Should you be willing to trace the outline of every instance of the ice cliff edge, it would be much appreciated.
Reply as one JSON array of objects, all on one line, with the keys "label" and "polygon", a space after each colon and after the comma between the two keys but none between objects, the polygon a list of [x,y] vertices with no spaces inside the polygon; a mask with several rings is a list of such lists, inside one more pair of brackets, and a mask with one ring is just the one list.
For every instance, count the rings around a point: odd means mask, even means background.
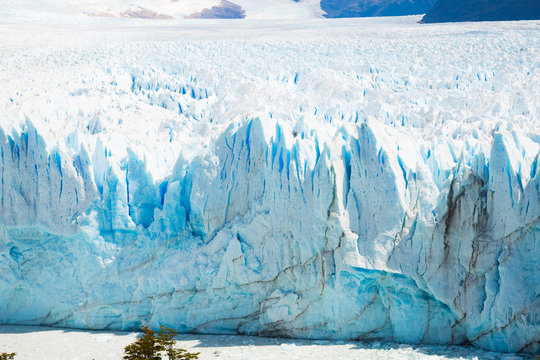
[{"label": "ice cliff edge", "polygon": [[36,324],[99,329],[130,329],[144,322],[165,324],[186,331],[345,339],[385,339],[411,343],[471,343],[484,348],[502,351],[538,351],[539,279],[540,170],[537,157],[524,159],[514,135],[496,132],[488,153],[473,148],[442,176],[438,157],[441,150],[417,147],[412,137],[407,144],[390,141],[388,130],[368,122],[357,125],[352,133],[341,129],[329,143],[302,140],[303,133],[288,134],[278,122],[269,131],[257,117],[233,131],[229,129],[220,136],[214,151],[186,162],[179,159],[173,174],[156,183],[146,171],[145,162],[132,153],[118,167],[107,162],[107,149],[90,156],[83,147],[73,156],[45,149],[43,140],[30,122],[21,133],[0,134],[1,172],[2,270],[0,320],[5,323]]}]

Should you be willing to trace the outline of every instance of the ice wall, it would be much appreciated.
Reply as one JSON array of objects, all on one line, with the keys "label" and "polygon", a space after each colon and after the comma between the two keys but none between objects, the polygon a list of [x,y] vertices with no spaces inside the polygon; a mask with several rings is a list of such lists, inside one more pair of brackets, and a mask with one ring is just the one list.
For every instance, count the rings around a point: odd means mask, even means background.
[{"label": "ice wall", "polygon": [[[372,54],[373,43],[327,43],[231,42],[227,48],[215,48],[216,43],[140,44],[68,51],[74,58],[59,70],[78,69],[77,76],[56,74],[61,52],[3,59],[3,69],[15,69],[18,62],[39,63],[50,76],[47,90],[33,95],[34,75],[14,77],[3,89],[0,140],[0,322],[98,329],[133,329],[144,323],[167,325],[186,332],[231,333],[308,338],[373,339],[415,343],[467,343],[497,351],[540,352],[540,183],[537,86],[522,64],[535,56],[534,51],[504,60],[507,68],[498,68],[498,57],[487,57],[481,71],[458,62],[439,79],[431,79],[437,67],[414,62],[405,67],[393,53],[403,47],[414,50],[418,39],[381,42]],[[377,67],[361,63],[339,71],[327,64],[351,52],[384,58]],[[292,54],[304,53],[307,47],[318,57],[291,65]],[[142,49],[156,57],[142,71],[137,56]],[[237,65],[220,63],[241,49],[248,54]],[[483,47],[487,52],[508,47],[505,37]],[[270,59],[268,68],[260,66],[260,59]],[[434,50],[441,39],[428,39]],[[162,61],[173,53],[181,59]],[[319,63],[328,73],[316,71]]]},{"label": "ice wall", "polygon": [[[357,126],[354,134],[340,132],[323,148],[294,139],[288,147],[281,125],[266,135],[261,120],[256,117],[236,131],[220,136],[214,156],[195,158],[179,172],[155,184],[138,158],[130,157],[121,169],[108,168],[100,187],[93,178],[88,156],[65,157],[45,152],[34,129],[1,138],[2,170],[2,279],[4,299],[0,311],[2,322],[73,327],[126,329],[138,326],[141,322],[162,323],[187,331],[252,334],[317,338],[382,339],[413,343],[461,343],[467,340],[481,347],[504,351],[537,351],[538,287],[540,188],[538,156],[529,163],[524,159],[511,159],[509,153],[519,153],[510,134],[495,133],[489,154],[473,154],[469,160],[460,159],[444,184],[437,184],[427,161],[420,153],[407,153],[408,161],[416,167],[405,169],[396,145],[382,140],[367,122]],[[305,146],[316,147],[313,167],[306,158]]]}]

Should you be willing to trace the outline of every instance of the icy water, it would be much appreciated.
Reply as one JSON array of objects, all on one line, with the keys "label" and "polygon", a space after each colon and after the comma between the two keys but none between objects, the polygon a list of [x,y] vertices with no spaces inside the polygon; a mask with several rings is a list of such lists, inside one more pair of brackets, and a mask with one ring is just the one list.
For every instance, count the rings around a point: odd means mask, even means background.
[{"label": "icy water", "polygon": [[[177,345],[192,352],[200,352],[199,360],[212,359],[250,360],[337,359],[345,360],[396,359],[469,359],[473,360],[488,359],[518,360],[527,358],[514,354],[506,354],[483,351],[469,347],[449,346],[423,346],[403,344],[375,342],[368,343],[356,342],[304,340],[221,335],[182,335],[177,337]],[[123,358],[123,347],[135,340],[137,334],[125,332],[89,331],[31,326],[12,326],[0,325],[0,352],[17,352],[16,360],[110,360]]]}]

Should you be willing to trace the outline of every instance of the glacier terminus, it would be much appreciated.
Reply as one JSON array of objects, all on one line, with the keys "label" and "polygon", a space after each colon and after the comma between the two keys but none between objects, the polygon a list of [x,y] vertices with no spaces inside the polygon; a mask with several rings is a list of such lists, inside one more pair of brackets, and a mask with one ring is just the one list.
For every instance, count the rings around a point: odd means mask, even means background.
[{"label": "glacier terminus", "polygon": [[226,21],[129,21],[121,19],[92,19],[80,24],[39,25],[14,21],[0,24],[0,273],[0,323],[55,326],[88,329],[136,329],[142,324],[169,326],[183,332],[254,335],[318,339],[376,340],[432,344],[470,344],[487,350],[538,353],[540,349],[540,43],[538,22],[421,25],[416,16],[379,19],[245,20],[234,24]]}]

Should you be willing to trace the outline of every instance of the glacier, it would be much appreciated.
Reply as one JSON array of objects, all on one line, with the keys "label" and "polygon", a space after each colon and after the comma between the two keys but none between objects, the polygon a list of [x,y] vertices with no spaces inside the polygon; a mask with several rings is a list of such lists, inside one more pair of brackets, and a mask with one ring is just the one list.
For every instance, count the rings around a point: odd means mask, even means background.
[{"label": "glacier", "polygon": [[3,21],[0,27],[6,38],[0,44],[0,244],[0,323],[94,329],[134,329],[142,324],[170,326],[183,332],[252,335],[319,339],[378,340],[432,344],[471,344],[488,350],[539,353],[540,347],[540,40],[536,22],[417,25],[418,16],[405,18],[228,23],[224,21],[164,23],[90,19],[88,24],[33,25]]}]

